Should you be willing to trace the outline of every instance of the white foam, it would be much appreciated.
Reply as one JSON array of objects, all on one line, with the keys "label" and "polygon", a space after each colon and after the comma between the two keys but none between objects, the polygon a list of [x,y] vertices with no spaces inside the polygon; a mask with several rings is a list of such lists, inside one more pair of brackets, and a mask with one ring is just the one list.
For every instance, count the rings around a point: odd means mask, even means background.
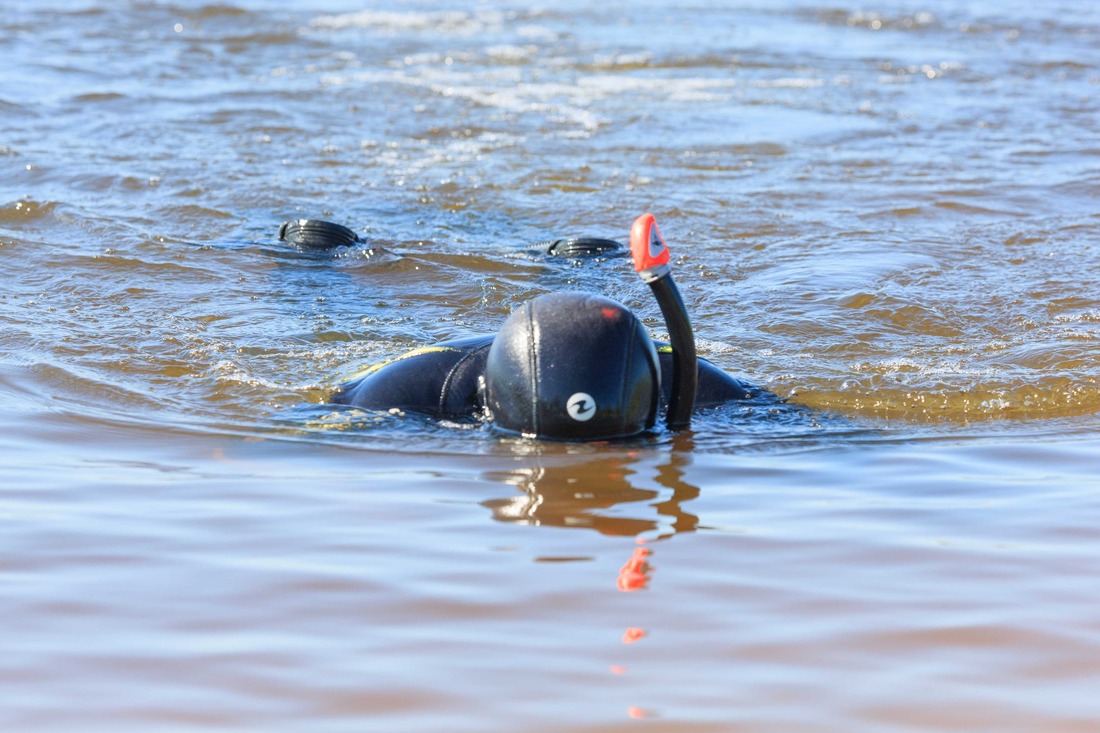
[{"label": "white foam", "polygon": [[505,14],[499,11],[486,10],[474,13],[463,11],[386,11],[367,10],[351,13],[319,16],[309,23],[312,28],[326,30],[340,30],[355,28],[384,33],[415,32],[466,36],[500,30],[506,18]]},{"label": "white foam", "polygon": [[764,88],[795,89],[809,89],[823,87],[824,81],[820,79],[816,79],[797,77],[793,78],[780,78],[753,82],[753,87]]}]

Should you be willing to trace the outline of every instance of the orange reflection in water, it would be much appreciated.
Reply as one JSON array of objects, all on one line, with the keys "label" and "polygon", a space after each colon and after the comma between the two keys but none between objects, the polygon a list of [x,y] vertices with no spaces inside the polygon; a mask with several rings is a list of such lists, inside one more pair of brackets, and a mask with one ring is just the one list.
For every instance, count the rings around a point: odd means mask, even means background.
[{"label": "orange reflection in water", "polygon": [[650,566],[647,560],[652,550],[643,546],[635,548],[630,558],[620,569],[616,585],[621,592],[632,592],[644,589],[648,586]]},{"label": "orange reflection in water", "polygon": [[[613,447],[577,453],[558,447],[539,448],[528,443],[514,468],[488,476],[518,489],[517,495],[482,501],[497,521],[530,525],[592,529],[605,536],[634,537],[637,543],[616,575],[615,587],[626,594],[648,590],[653,570],[650,539],[668,539],[679,533],[695,531],[700,519],[683,507],[699,496],[699,488],[684,481],[684,467],[691,459],[691,437],[676,436],[672,450],[639,450],[617,451]],[[649,635],[649,629],[628,625],[621,634],[622,645],[635,645]],[[625,709],[630,719],[656,718],[654,710],[633,705]],[[609,672],[618,678],[626,675],[629,669],[622,663],[611,663]]]},{"label": "orange reflection in water", "polygon": [[[645,589],[649,582],[649,575],[652,569],[649,560],[653,550],[643,544],[646,540],[638,538],[639,546],[635,547],[630,557],[620,569],[616,582],[616,586],[620,592],[634,592]],[[623,632],[621,640],[624,645],[629,645],[637,643],[647,636],[648,632],[644,627],[630,626]],[[634,719],[653,717],[652,713],[638,706],[630,706],[627,710],[627,717]],[[622,665],[612,665],[611,670],[612,674],[621,675],[626,674],[626,667]]]}]

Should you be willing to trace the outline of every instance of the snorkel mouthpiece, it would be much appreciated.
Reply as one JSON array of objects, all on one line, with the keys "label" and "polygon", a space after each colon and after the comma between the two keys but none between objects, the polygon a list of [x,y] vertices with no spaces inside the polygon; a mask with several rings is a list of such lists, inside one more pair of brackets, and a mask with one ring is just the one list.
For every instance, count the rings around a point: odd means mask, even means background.
[{"label": "snorkel mouthpiece", "polygon": [[680,293],[672,278],[669,251],[656,225],[655,217],[649,212],[636,219],[631,230],[631,251],[636,272],[651,289],[658,302],[668,330],[672,348],[672,384],[666,419],[669,430],[680,430],[689,427],[694,406],[698,380],[698,360],[692,328]]}]

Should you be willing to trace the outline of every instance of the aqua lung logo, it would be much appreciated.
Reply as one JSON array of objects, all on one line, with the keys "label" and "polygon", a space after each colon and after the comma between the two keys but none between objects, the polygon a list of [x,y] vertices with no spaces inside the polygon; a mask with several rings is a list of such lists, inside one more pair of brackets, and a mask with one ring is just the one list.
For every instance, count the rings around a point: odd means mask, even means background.
[{"label": "aqua lung logo", "polygon": [[567,411],[570,417],[577,421],[583,422],[587,421],[593,417],[596,411],[596,404],[593,398],[588,394],[583,392],[579,392],[572,395],[567,401]]}]

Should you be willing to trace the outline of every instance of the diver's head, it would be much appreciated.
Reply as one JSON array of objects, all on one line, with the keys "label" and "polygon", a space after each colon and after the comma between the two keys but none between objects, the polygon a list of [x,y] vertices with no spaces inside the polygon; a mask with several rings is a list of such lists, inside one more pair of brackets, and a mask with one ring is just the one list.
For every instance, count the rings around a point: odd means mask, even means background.
[{"label": "diver's head", "polygon": [[543,295],[522,305],[508,317],[490,348],[485,374],[485,404],[494,427],[532,437],[565,440],[599,440],[633,436],[654,426],[658,409],[660,390],[660,366],[654,344],[639,320],[625,306],[604,297],[588,293],[568,292]]}]

